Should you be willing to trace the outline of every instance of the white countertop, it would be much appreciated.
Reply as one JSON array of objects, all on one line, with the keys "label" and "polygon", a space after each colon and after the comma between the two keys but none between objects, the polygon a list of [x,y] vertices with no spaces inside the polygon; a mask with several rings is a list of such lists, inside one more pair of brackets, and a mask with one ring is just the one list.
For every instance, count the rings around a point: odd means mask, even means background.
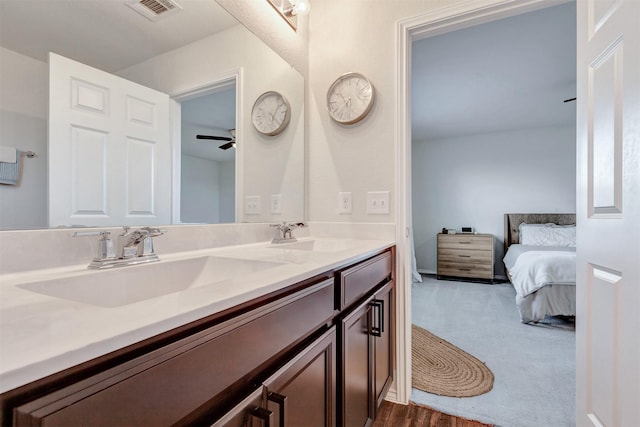
[{"label": "white countertop", "polygon": [[[201,286],[117,307],[102,307],[49,296],[18,287],[18,285],[63,277],[100,274],[104,271],[88,271],[84,265],[4,275],[0,275],[0,393],[4,392],[188,323],[296,283],[340,266],[362,260],[383,249],[393,246],[395,242],[383,240],[333,239],[309,237],[298,241],[313,240],[340,248],[334,252],[309,251],[279,248],[266,242],[160,255],[160,263],[209,255],[219,257],[283,263],[274,267],[216,283],[215,286]],[[121,272],[138,266],[125,266]]]}]

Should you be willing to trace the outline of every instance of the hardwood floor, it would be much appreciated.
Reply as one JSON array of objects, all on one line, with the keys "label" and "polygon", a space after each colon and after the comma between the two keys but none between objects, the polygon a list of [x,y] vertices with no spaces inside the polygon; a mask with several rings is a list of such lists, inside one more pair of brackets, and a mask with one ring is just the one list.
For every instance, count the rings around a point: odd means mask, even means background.
[{"label": "hardwood floor", "polygon": [[438,412],[428,407],[419,405],[412,403],[408,405],[402,405],[384,401],[381,406],[377,418],[371,427],[416,427],[420,426],[429,427],[491,427],[491,425],[486,424],[476,421],[472,421]]}]

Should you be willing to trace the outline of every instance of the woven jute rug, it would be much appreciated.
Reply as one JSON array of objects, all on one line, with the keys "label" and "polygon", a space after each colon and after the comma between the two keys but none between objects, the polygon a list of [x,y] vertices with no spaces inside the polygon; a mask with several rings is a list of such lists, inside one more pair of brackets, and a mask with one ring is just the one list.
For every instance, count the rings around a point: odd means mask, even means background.
[{"label": "woven jute rug", "polygon": [[494,376],[490,369],[481,361],[450,343],[415,325],[412,325],[412,386],[423,391],[434,394],[453,397],[469,397],[484,394],[493,388]]}]

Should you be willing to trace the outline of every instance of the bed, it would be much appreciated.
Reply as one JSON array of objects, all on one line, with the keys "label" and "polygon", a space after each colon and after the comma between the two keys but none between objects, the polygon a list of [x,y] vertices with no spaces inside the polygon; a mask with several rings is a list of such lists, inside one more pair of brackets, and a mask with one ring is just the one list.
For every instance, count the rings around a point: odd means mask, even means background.
[{"label": "bed", "polygon": [[503,260],[506,273],[516,292],[516,302],[522,323],[538,322],[544,320],[546,316],[575,316],[576,309],[575,246],[575,214],[504,214],[505,235],[505,256]]}]

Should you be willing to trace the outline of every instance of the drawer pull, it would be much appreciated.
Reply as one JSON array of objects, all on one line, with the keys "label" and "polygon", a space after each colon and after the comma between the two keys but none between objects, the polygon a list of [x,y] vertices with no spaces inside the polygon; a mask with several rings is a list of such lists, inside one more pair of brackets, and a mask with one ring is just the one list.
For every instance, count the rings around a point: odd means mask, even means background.
[{"label": "drawer pull", "polygon": [[469,241],[461,241],[457,243],[461,244],[470,244],[473,242]]},{"label": "drawer pull", "polygon": [[467,268],[459,268],[460,270],[465,271],[471,271],[471,269]]},{"label": "drawer pull", "polygon": [[279,427],[284,427],[285,425],[286,401],[287,397],[283,395],[273,392],[269,392],[267,399],[277,404],[279,408],[279,423],[278,421]]},{"label": "drawer pull", "polygon": [[460,254],[457,256],[465,258],[469,258],[472,256],[468,255],[462,255]]},{"label": "drawer pull", "polygon": [[263,427],[270,427],[270,422],[272,414],[272,412],[268,410],[261,407],[255,407],[255,408],[248,410],[248,416],[252,416],[257,418],[263,421]]}]

